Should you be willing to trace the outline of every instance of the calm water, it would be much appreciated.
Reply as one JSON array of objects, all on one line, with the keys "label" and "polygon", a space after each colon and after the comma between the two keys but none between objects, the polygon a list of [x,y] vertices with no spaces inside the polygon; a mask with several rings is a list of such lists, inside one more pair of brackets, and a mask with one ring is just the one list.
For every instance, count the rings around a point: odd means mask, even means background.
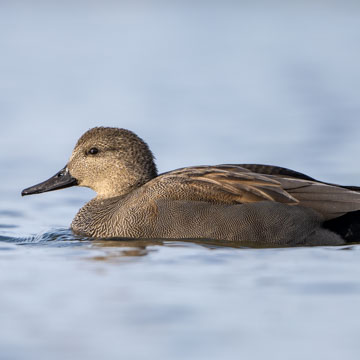
[{"label": "calm water", "polygon": [[360,246],[283,249],[247,249],[192,242],[166,241],[106,241],[75,237],[68,228],[78,208],[93,196],[91,190],[76,188],[24,198],[19,197],[21,190],[51,176],[65,165],[77,138],[90,127],[102,125],[130,128],[144,138],[155,153],[160,172],[187,165],[246,162],[269,163],[290,167],[327,181],[359,185],[360,83],[360,7],[356,1],[295,1],[221,2],[193,2],[67,1],[0,1],[0,119],[1,123],[0,144],[0,360],[35,359],[240,359],[355,359],[359,359]]}]

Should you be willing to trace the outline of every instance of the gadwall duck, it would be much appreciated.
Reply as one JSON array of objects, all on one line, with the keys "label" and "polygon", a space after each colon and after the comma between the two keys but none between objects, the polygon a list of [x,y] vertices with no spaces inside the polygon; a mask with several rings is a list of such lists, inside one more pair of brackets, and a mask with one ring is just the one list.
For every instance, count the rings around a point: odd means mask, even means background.
[{"label": "gadwall duck", "polygon": [[318,181],[301,173],[280,167],[249,164],[232,164],[212,166],[196,166],[183,168],[158,175],[153,155],[146,143],[131,131],[117,128],[97,127],[86,132],[78,141],[67,165],[55,175],[46,181],[22,191],[22,195],[30,195],[77,185],[92,188],[98,195],[81,208],[70,225],[74,233],[97,238],[190,239],[203,239],[239,242],[252,246],[336,245],[360,241],[360,188],[336,185]]}]

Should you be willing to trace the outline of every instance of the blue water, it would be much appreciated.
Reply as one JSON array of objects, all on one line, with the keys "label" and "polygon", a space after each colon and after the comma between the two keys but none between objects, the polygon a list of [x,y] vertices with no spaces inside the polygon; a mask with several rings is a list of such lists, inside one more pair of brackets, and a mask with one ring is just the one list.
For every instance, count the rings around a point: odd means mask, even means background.
[{"label": "blue water", "polygon": [[255,2],[125,1],[12,1],[0,2],[0,151],[0,360],[37,359],[221,359],[359,359],[360,246],[283,249],[247,249],[195,242],[163,241],[103,241],[74,236],[68,227],[77,210],[94,195],[90,190],[79,188],[21,198],[20,191],[53,175],[64,166],[78,137],[89,128],[99,125],[124,127],[134,131],[148,142],[155,155],[160,172],[188,165],[227,163],[267,163],[289,167],[326,181],[359,185],[360,121],[360,47],[360,5],[355,1],[259,1]]}]

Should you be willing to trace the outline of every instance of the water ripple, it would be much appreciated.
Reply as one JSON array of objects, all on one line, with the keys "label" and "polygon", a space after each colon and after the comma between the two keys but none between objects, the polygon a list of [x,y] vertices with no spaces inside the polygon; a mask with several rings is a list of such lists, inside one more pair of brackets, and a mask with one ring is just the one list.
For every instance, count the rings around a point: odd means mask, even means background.
[{"label": "water ripple", "polygon": [[0,230],[1,228],[4,229],[9,229],[16,228],[20,227],[18,225],[8,224],[0,224]]},{"label": "water ripple", "polygon": [[9,217],[18,218],[24,217],[24,213],[20,211],[10,210],[0,210],[0,216],[5,216]]},{"label": "water ripple", "polygon": [[80,241],[89,241],[89,238],[74,235],[70,229],[55,229],[51,231],[48,231],[33,235],[21,237],[17,237],[0,235],[0,241],[14,243],[19,245],[32,244],[43,244],[55,242],[60,243],[70,242],[73,244]]}]

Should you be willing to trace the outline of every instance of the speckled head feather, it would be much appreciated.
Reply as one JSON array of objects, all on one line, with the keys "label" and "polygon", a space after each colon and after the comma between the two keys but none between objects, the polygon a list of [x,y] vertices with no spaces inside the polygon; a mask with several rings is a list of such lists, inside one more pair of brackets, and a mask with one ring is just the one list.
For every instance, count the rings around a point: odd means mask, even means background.
[{"label": "speckled head feather", "polygon": [[68,164],[68,168],[72,176],[77,179],[79,185],[89,187],[98,193],[98,197],[107,198],[125,194],[129,192],[133,189],[142,185],[157,176],[157,170],[154,161],[154,157],[147,144],[135,134],[129,130],[109,127],[95,127],[86,132],[78,141],[74,149]]}]

